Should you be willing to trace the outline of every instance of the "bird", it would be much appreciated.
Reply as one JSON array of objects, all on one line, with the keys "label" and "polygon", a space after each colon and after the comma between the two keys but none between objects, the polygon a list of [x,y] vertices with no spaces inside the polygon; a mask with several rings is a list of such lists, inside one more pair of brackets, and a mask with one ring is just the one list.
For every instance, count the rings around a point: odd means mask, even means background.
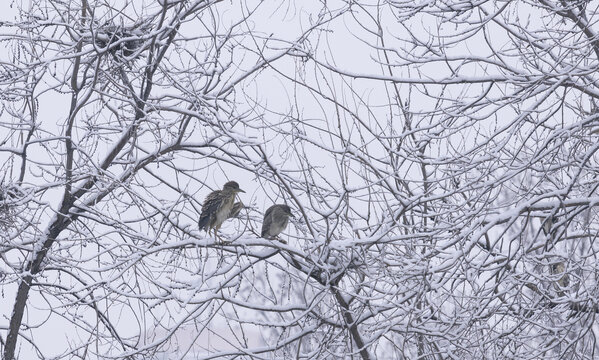
[{"label": "bird", "polygon": [[[222,190],[217,190],[212,192],[206,197],[202,206],[201,213],[198,223],[200,230],[206,230],[210,236],[210,230],[213,230],[216,238],[218,238],[218,231],[224,221],[231,217],[231,212],[237,204],[234,203],[236,195],[240,192],[246,192],[240,188],[239,185],[236,181],[230,181],[225,183]],[[243,205],[240,201],[241,207],[237,210],[240,211]]]},{"label": "bird", "polygon": [[[277,238],[278,240],[278,235],[285,229],[288,223],[289,217],[294,217],[289,206],[284,204],[274,204],[265,211],[261,234],[261,237],[267,239],[272,239]],[[280,242],[287,243],[284,241],[279,239]]]}]

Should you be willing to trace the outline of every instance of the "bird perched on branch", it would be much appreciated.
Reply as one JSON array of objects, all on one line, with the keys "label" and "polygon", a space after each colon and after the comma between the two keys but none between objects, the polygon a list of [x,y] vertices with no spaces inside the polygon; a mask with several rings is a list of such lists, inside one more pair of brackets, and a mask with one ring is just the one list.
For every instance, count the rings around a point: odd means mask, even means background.
[{"label": "bird perched on branch", "polygon": [[[274,204],[265,211],[261,234],[261,237],[268,239],[278,238],[278,235],[286,228],[288,223],[289,217],[294,217],[289,206],[282,204]],[[280,242],[287,243],[284,241],[279,239]]]},{"label": "bird perched on branch", "polygon": [[[229,218],[235,205],[234,201],[237,194],[245,191],[239,188],[239,184],[233,180],[224,184],[223,189],[214,191],[209,194],[204,201],[198,225],[201,230],[206,230],[210,236],[210,230],[214,230],[214,235],[218,240],[218,231],[224,221]],[[241,205],[238,210],[239,212],[244,204],[240,203]]]}]

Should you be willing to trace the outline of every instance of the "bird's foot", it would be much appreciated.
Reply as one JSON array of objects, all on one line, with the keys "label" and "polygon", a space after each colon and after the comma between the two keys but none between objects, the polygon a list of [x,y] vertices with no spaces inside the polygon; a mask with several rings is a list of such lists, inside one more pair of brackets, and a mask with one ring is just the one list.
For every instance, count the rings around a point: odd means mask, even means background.
[{"label": "bird's foot", "polygon": [[284,244],[288,244],[286,243],[288,242],[282,239],[277,236],[276,238],[275,236],[276,240],[277,240],[282,243]]}]

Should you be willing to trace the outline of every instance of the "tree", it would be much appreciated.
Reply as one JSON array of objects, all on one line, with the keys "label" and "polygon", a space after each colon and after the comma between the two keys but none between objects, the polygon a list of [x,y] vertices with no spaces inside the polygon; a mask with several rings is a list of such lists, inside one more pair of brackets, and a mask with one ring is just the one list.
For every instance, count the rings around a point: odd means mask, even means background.
[{"label": "tree", "polygon": [[[596,301],[597,167],[596,71],[599,51],[593,25],[597,7],[594,2],[420,2],[406,1],[257,4],[215,1],[68,2],[40,1],[13,4],[20,10],[14,22],[3,22],[5,54],[0,75],[2,101],[0,151],[4,160],[0,201],[0,286],[4,295],[0,339],[4,358],[322,358],[474,359],[487,358],[594,358]],[[224,242],[219,242],[196,229],[203,196],[229,180],[237,180],[245,191],[245,209],[223,227]],[[287,244],[257,237],[263,210],[275,202],[290,204],[296,216],[286,231]]]}]

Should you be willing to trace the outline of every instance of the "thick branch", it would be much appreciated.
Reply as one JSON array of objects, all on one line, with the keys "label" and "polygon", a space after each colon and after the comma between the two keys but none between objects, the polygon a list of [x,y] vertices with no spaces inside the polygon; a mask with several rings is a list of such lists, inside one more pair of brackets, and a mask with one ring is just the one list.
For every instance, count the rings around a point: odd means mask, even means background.
[{"label": "thick branch", "polygon": [[371,357],[367,349],[360,333],[359,332],[357,324],[355,321],[349,308],[349,305],[343,297],[339,290],[335,288],[331,288],[333,293],[342,310],[342,314],[345,322],[354,341],[359,350],[362,359],[366,360],[371,359]]}]

